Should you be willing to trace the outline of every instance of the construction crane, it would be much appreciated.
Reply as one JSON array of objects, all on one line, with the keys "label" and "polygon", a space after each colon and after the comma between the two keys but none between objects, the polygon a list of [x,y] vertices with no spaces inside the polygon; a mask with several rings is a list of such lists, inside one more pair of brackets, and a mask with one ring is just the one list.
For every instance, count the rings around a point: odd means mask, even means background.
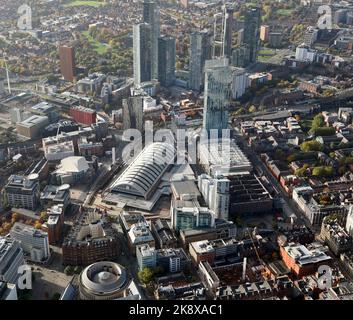
[{"label": "construction crane", "polygon": [[253,239],[251,232],[250,233],[249,228],[246,229],[250,238],[252,242],[252,244],[258,259],[261,264],[262,264],[265,268],[266,264],[261,258],[259,254]]},{"label": "construction crane", "polygon": [[8,91],[10,95],[11,93],[11,91],[10,80],[8,66],[5,59],[3,58],[1,59],[0,60],[0,67],[5,69],[6,71],[7,82],[8,86]]}]

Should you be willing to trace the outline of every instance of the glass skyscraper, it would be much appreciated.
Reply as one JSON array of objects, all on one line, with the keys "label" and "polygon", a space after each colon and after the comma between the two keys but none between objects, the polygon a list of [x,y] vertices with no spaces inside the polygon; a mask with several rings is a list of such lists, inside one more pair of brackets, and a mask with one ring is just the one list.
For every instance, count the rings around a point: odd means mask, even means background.
[{"label": "glass skyscraper", "polygon": [[173,85],[175,78],[175,71],[176,49],[176,45],[175,38],[167,36],[163,36],[158,38],[158,79],[161,85],[167,87]]},{"label": "glass skyscraper", "polygon": [[160,35],[160,15],[159,8],[155,1],[144,0],[143,7],[143,22],[149,24],[151,28],[151,53],[152,57],[151,74],[152,79],[158,79],[158,39]]},{"label": "glass skyscraper", "polygon": [[211,58],[211,38],[207,30],[202,31],[194,32],[190,34],[190,49],[189,72],[189,80],[188,87],[193,90],[200,91],[203,85],[204,73],[204,67],[205,61]]},{"label": "glass skyscraper", "polygon": [[246,10],[244,22],[243,43],[248,50],[248,54],[245,62],[246,65],[256,62],[257,58],[257,53],[259,41],[260,25],[260,8],[249,8]]},{"label": "glass skyscraper", "polygon": [[222,130],[228,128],[228,109],[230,101],[232,78],[232,70],[226,57],[222,59],[207,60],[205,64],[205,82],[204,99],[203,122],[203,129],[208,132],[212,129],[218,130],[218,136],[221,138]]},{"label": "glass skyscraper", "polygon": [[140,84],[141,82],[150,81],[152,78],[152,59],[151,36],[151,26],[146,23],[142,23],[133,26],[133,66],[134,80],[135,84]]}]

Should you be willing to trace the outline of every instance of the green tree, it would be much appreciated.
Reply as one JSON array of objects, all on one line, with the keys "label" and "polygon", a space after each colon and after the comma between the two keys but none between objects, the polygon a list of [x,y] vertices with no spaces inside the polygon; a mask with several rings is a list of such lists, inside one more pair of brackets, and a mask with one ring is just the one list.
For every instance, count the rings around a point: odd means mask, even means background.
[{"label": "green tree", "polygon": [[313,119],[311,128],[310,133],[312,133],[312,131],[320,127],[323,127],[324,125],[325,124],[323,115],[321,113],[317,115]]},{"label": "green tree", "polygon": [[144,267],[142,271],[138,272],[138,277],[140,281],[141,282],[146,285],[150,283],[152,281],[153,275],[153,270],[147,267]]},{"label": "green tree", "polygon": [[69,276],[73,275],[74,273],[74,268],[72,266],[68,266],[64,269],[64,273]]},{"label": "green tree", "polygon": [[306,141],[301,144],[300,147],[303,152],[316,151],[321,151],[323,150],[323,146],[320,142],[313,140],[309,140],[311,141]]}]

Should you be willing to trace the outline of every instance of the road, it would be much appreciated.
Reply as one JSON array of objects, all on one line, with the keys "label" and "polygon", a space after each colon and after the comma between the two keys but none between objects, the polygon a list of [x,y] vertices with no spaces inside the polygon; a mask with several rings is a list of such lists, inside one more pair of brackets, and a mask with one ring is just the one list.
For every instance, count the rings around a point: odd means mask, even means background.
[{"label": "road", "polygon": [[311,230],[314,231],[313,227],[306,217],[301,211],[296,204],[288,195],[283,189],[279,182],[272,174],[266,165],[262,161],[257,153],[250,147],[248,145],[246,139],[242,135],[236,127],[235,130],[235,140],[242,146],[243,150],[250,160],[255,167],[259,168],[265,177],[266,177],[273,187],[277,195],[281,196],[284,202],[283,205],[288,216],[294,214],[297,218],[297,223],[304,225]]}]

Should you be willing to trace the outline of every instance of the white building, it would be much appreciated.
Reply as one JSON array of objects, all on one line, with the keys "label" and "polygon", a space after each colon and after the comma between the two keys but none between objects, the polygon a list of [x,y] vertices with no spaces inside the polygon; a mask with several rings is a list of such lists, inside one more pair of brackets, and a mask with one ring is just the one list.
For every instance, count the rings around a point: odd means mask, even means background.
[{"label": "white building", "polygon": [[31,226],[16,222],[12,228],[10,232],[11,237],[16,240],[20,242],[21,247],[26,254],[30,255],[30,259],[33,261],[38,262],[46,261],[50,256],[50,251],[49,247],[48,234]]},{"label": "white building", "polygon": [[233,80],[231,86],[231,91],[232,99],[237,99],[241,97],[249,86],[249,80],[248,76],[243,68],[232,68],[233,72]]},{"label": "white building", "polygon": [[149,244],[144,244],[136,247],[136,255],[138,263],[139,269],[140,271],[147,267],[152,269],[156,267],[157,261],[157,252],[154,247],[150,247]]},{"label": "white building", "polygon": [[317,51],[312,49],[308,46],[304,44],[302,44],[296,48],[296,54],[295,56],[296,60],[304,62],[314,62],[316,58],[317,52]]},{"label": "white building", "polygon": [[45,146],[44,151],[45,156],[48,161],[58,161],[68,157],[74,156],[74,154],[75,154],[73,141],[65,141],[60,143],[50,144]]},{"label": "white building", "polygon": [[184,230],[198,228],[205,228],[214,227],[216,215],[213,211],[206,207],[201,207],[197,200],[188,201],[186,200],[173,200],[170,208],[171,212],[171,225],[173,229],[178,230]]},{"label": "white building", "polygon": [[24,265],[25,263],[23,252],[19,242],[9,237],[0,237],[0,281],[16,284],[18,279],[20,275],[18,272],[20,266]]},{"label": "white building", "polygon": [[216,215],[217,218],[221,219],[228,220],[229,216],[229,208],[230,196],[229,191],[230,183],[229,179],[225,178],[222,176],[217,176],[213,178],[205,174],[203,174],[198,177],[198,186],[200,191],[203,196],[206,203],[209,207]]},{"label": "white building", "polygon": [[238,146],[233,139],[223,138],[219,140],[211,139],[204,142],[201,140],[199,151],[199,156],[200,164],[204,166],[205,169],[208,174],[214,177],[216,174],[225,176],[229,176],[234,174],[245,173],[252,171],[252,164],[246,156]]},{"label": "white building", "polygon": [[314,44],[318,37],[318,30],[320,29],[309,26],[306,31],[304,35],[304,44],[310,47]]},{"label": "white building", "polygon": [[352,237],[353,235],[353,208],[352,204],[349,208],[347,217],[346,226],[346,230]]}]

